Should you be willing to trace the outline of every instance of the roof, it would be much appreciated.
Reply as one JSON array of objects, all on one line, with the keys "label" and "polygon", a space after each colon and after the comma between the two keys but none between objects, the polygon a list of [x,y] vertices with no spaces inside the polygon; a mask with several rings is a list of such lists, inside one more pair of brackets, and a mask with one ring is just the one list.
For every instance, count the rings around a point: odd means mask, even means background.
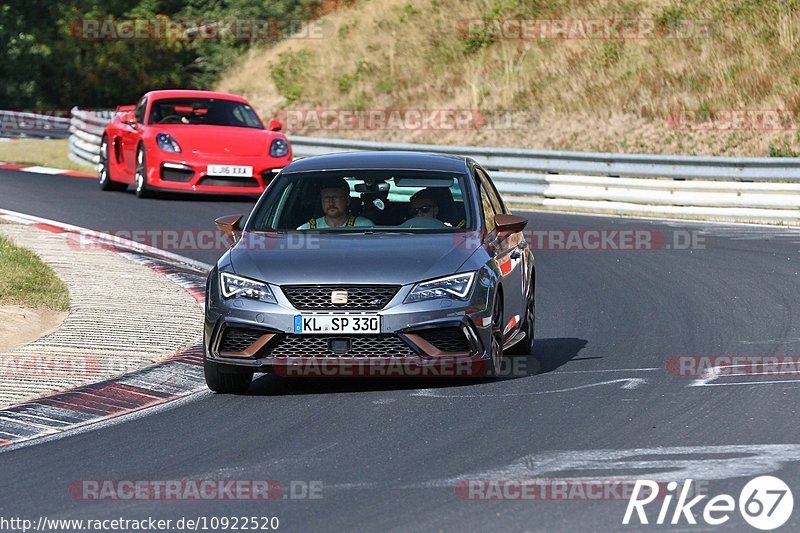
[{"label": "roof", "polygon": [[444,154],[406,151],[358,151],[354,152],[343,152],[309,157],[296,160],[284,168],[283,173],[305,172],[312,171],[361,169],[390,170],[404,169],[411,170],[431,170],[464,173],[467,168],[465,158]]},{"label": "roof", "polygon": [[235,101],[245,103],[249,103],[246,99],[241,96],[228,93],[213,91],[191,90],[184,90],[156,90],[148,92],[146,96],[150,99],[173,98],[211,98]]}]

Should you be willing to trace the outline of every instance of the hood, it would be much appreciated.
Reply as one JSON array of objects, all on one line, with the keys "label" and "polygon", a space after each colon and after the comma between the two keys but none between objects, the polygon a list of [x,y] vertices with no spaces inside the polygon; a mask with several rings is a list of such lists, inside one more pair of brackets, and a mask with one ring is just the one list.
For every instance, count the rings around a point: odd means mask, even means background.
[{"label": "hood", "polygon": [[245,233],[240,241],[230,252],[230,260],[236,274],[279,285],[298,284],[391,284],[404,285],[455,273],[475,251],[475,245],[468,246],[470,232],[447,234],[330,234],[283,234]]},{"label": "hood", "polygon": [[166,132],[177,141],[183,152],[189,154],[194,153],[201,154],[248,156],[268,155],[271,142],[277,135],[271,131],[252,128],[225,126],[195,125],[160,125],[155,128],[157,132]]}]

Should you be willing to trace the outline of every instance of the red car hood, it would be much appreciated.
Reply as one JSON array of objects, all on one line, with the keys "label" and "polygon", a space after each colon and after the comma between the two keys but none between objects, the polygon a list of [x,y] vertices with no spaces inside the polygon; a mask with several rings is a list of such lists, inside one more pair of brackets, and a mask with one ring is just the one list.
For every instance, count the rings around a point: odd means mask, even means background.
[{"label": "red car hood", "polygon": [[268,154],[272,139],[277,136],[274,132],[252,128],[223,126],[197,125],[162,125],[153,128],[156,133],[165,132],[172,136],[180,146],[182,151],[188,153],[245,156],[255,156]]}]

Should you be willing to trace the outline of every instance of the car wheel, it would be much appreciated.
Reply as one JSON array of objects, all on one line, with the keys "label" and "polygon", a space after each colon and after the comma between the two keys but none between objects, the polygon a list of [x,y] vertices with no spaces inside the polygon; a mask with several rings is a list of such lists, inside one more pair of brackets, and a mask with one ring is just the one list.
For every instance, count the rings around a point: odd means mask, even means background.
[{"label": "car wheel", "polygon": [[487,371],[486,373],[488,377],[495,377],[499,376],[502,370],[504,359],[502,331],[503,326],[502,307],[500,301],[499,294],[495,303],[492,317],[491,336],[490,357],[487,363]]},{"label": "car wheel", "polygon": [[525,338],[507,349],[506,354],[519,356],[532,354],[535,331],[535,302],[530,302],[527,307],[523,325],[521,329],[526,332]]},{"label": "car wheel", "polygon": [[238,394],[246,392],[252,381],[253,371],[246,368],[242,368],[230,365],[224,365],[213,362],[204,357],[204,373],[206,383],[209,389],[217,393],[230,394]]},{"label": "car wheel", "polygon": [[135,192],[137,197],[142,198],[147,198],[152,196],[151,190],[147,184],[147,169],[146,158],[143,147],[139,147],[137,151],[137,160],[135,176]]},{"label": "car wheel", "polygon": [[111,173],[109,161],[109,153],[108,138],[103,136],[100,147],[98,167],[98,179],[101,190],[108,191],[119,191],[128,188],[125,184],[113,181],[111,177]]}]

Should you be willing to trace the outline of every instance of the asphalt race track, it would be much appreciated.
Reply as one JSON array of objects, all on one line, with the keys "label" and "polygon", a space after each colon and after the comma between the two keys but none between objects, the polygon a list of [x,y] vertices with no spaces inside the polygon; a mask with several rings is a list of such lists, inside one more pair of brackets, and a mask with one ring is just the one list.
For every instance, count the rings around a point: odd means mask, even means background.
[{"label": "asphalt race track", "polygon": [[[256,379],[247,395],[236,397],[202,393],[181,404],[114,425],[0,453],[0,516],[86,518],[279,517],[281,531],[620,530],[627,500],[612,497],[593,501],[490,501],[466,498],[456,489],[463,480],[587,477],[669,480],[704,479],[709,493],[738,495],[747,480],[765,473],[782,478],[800,498],[800,374],[710,379],[678,376],[667,370],[673,356],[800,355],[800,230],[529,213],[529,230],[640,230],[663,236],[670,249],[601,251],[545,249],[537,251],[537,336],[534,354],[520,361],[521,372],[496,381],[429,379],[361,380],[293,380],[268,376]],[[252,202],[196,198],[139,200],[131,193],[102,193],[93,180],[0,170],[0,207],[100,230],[212,229],[215,216],[248,212]],[[284,490],[276,501],[81,501],[69,493],[71,483],[82,480],[177,480],[182,479],[277,480]],[[211,264],[221,252],[214,250],[172,250]],[[738,512],[720,530],[752,530]],[[303,481],[323,484],[319,498],[303,498]],[[784,530],[800,529],[800,512],[795,512]],[[685,520],[677,526],[690,531],[709,530],[709,526],[689,526]],[[695,247],[675,249],[686,241],[686,234],[695,237]],[[661,504],[646,508],[652,524]]]}]

